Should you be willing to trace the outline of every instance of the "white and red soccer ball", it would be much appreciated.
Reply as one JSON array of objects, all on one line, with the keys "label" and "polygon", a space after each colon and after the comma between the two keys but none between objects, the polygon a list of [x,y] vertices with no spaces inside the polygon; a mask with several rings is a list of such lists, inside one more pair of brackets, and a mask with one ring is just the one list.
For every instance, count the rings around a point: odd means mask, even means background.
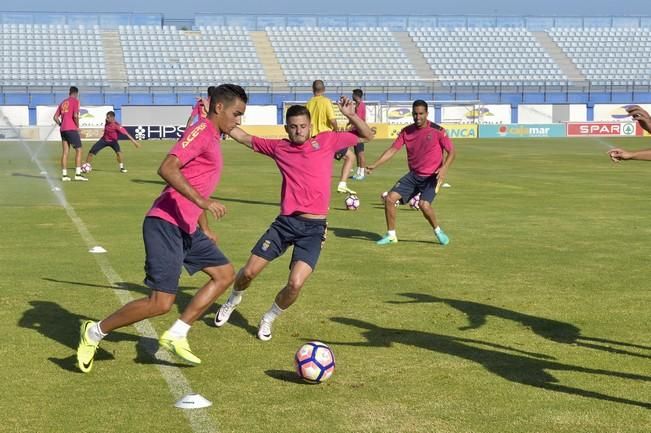
[{"label": "white and red soccer ball", "polygon": [[421,193],[419,193],[417,194],[409,200],[409,204],[411,208],[415,210],[419,210],[420,208],[420,203]]},{"label": "white and red soccer ball", "polygon": [[358,196],[353,194],[347,196],[344,203],[346,207],[346,209],[351,210],[356,210],[359,208],[360,204],[360,200]]},{"label": "white and red soccer ball", "polygon": [[82,173],[89,173],[92,171],[92,167],[90,163],[86,162],[87,163],[83,163],[80,168]]},{"label": "white and red soccer ball", "polygon": [[320,383],[329,379],[333,374],[335,367],[335,359],[334,354],[328,345],[317,341],[313,341],[305,344],[299,348],[294,357],[294,366],[299,377],[310,383]]}]

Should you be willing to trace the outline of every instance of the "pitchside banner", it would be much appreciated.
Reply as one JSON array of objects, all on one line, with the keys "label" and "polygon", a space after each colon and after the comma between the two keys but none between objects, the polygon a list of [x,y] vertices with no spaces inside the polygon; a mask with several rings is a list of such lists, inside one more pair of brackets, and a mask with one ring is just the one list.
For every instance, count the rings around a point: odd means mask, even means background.
[{"label": "pitchside banner", "polygon": [[123,126],[127,131],[131,135],[137,140],[178,140],[183,134],[185,130],[185,125],[170,126],[152,125],[139,125],[137,126]]},{"label": "pitchside banner", "polygon": [[643,129],[635,122],[592,122],[588,123],[567,123],[567,137],[581,137],[604,136],[643,136]]},{"label": "pitchside banner", "polygon": [[475,104],[473,105],[453,105],[441,107],[441,123],[464,123],[507,124],[511,123],[511,105],[485,105]]},{"label": "pitchside banner", "polygon": [[566,127],[562,124],[549,124],[543,125],[535,124],[531,125],[521,124],[511,124],[507,125],[479,125],[479,138],[535,138],[566,137]]},{"label": "pitchside banner", "polygon": [[[459,138],[466,138],[471,139],[478,138],[478,125],[474,124],[468,124],[464,125],[460,124],[441,124],[450,138],[454,139]],[[406,125],[388,125],[388,138],[394,139]],[[385,137],[377,137],[381,139]]]}]

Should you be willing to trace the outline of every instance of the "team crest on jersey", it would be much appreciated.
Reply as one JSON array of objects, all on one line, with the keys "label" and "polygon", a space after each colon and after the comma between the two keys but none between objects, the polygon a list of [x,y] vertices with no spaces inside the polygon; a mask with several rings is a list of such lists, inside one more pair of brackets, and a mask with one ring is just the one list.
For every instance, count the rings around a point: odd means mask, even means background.
[{"label": "team crest on jersey", "polygon": [[320,145],[317,140],[312,140],[311,143],[311,147],[312,145],[313,149],[318,150],[320,147]]},{"label": "team crest on jersey", "polygon": [[206,127],[206,123],[201,123],[193,130],[192,131],[181,144],[182,148],[186,148]]},{"label": "team crest on jersey", "polygon": [[430,134],[428,134],[426,138],[426,140],[430,141],[432,139],[432,135]]},{"label": "team crest on jersey", "polygon": [[262,247],[262,251],[267,251],[269,248],[271,244],[271,242],[269,240],[265,240],[263,243]]}]

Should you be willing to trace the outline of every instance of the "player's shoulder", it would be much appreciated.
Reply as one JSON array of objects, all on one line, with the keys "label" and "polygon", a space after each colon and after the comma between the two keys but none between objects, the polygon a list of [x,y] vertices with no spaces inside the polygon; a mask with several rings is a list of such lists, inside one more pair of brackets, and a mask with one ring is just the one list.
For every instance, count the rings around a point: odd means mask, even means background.
[{"label": "player's shoulder", "polygon": [[440,132],[445,133],[445,128],[442,126],[434,122],[430,121],[429,124],[430,128]]}]

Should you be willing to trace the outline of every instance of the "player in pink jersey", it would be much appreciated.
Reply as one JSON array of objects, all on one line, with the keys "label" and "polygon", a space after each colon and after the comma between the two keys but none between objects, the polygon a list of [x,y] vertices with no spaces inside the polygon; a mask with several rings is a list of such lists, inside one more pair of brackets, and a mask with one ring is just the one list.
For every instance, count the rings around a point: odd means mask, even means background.
[{"label": "player in pink jersey", "polygon": [[104,132],[102,137],[93,146],[88,153],[85,163],[90,164],[95,156],[105,147],[110,147],[114,150],[119,166],[120,172],[127,173],[127,170],[124,165],[123,158],[119,142],[118,141],[119,134],[126,135],[136,148],[141,147],[138,143],[115,119],[115,112],[109,111],[106,116]]},{"label": "player in pink jersey", "polygon": [[59,125],[62,142],[62,154],[60,162],[62,173],[61,181],[66,182],[71,180],[67,173],[67,163],[69,148],[73,147],[75,151],[75,174],[74,179],[77,181],[87,181],[88,179],[82,175],[81,169],[82,149],[82,145],[79,130],[79,115],[80,105],[78,97],[79,92],[77,87],[71,86],[69,90],[69,97],[62,101],[58,106],[53,118],[54,122]]},{"label": "player in pink jersey", "polygon": [[215,87],[210,85],[207,90],[207,98],[198,97],[196,102],[186,123],[186,128],[189,128],[193,123],[193,121],[196,117],[196,121],[200,121],[202,119],[206,117],[210,103],[210,96]]},{"label": "player in pink jersey", "polygon": [[278,293],[272,306],[261,318],[257,335],[263,341],[270,340],[272,324],[276,317],[296,301],[305,282],[315,269],[326,234],[326,220],[331,194],[331,178],[334,161],[333,157],[336,152],[356,144],[360,138],[371,141],[373,134],[369,127],[355,114],[353,102],[343,97],[338,104],[341,112],[355,126],[357,133],[328,131],[311,136],[310,113],[306,107],[298,105],[291,106],[286,113],[286,129],[289,139],[272,140],[251,136],[239,128],[234,128],[229,135],[237,141],[273,159],[282,174],[281,203],[281,213],[252,249],[252,253],[246,264],[237,274],[232,292],[215,317],[215,324],[219,327],[226,323],[237,305],[241,302],[243,292],[270,262],[284,253],[289,246],[293,245],[288,282]]},{"label": "player in pink jersey", "polygon": [[[428,107],[426,102],[422,100],[416,100],[412,106],[413,124],[403,128],[394,142],[378,159],[374,164],[368,166],[366,170],[369,174],[375,169],[392,158],[404,145],[407,151],[409,172],[399,180],[385,197],[385,213],[387,228],[387,232],[376,244],[383,245],[395,243],[399,241],[395,229],[397,211],[395,205],[398,200],[405,203],[415,196],[420,194],[419,206],[421,211],[434,230],[435,236],[442,245],[446,245],[450,242],[448,237],[437,224],[435,214],[431,204],[446,176],[450,166],[456,156],[454,146],[442,127],[428,120]],[[447,154],[443,161],[443,153]]]},{"label": "player in pink jersey", "polygon": [[231,84],[217,86],[212,94],[208,116],[187,130],[169,153],[157,172],[168,184],[154,202],[143,222],[143,238],[146,252],[145,267],[146,276],[144,282],[152,291],[149,297],[132,301],[99,322],[87,321],[82,322],[80,340],[77,352],[78,367],[84,372],[90,371],[99,342],[111,331],[149,318],[167,313],[175,302],[179,279],[183,266],[191,274],[201,270],[210,277],[209,281],[199,289],[178,319],[160,338],[159,344],[187,362],[195,365],[201,363],[200,359],[192,353],[186,337],[191,326],[233,282],[235,275],[233,266],[216,245],[216,236],[208,226],[208,213],[217,218],[224,216],[226,209],[221,203],[210,198],[220,179],[223,164],[220,143],[220,135],[231,131],[241,120],[248,98],[242,87]]}]

